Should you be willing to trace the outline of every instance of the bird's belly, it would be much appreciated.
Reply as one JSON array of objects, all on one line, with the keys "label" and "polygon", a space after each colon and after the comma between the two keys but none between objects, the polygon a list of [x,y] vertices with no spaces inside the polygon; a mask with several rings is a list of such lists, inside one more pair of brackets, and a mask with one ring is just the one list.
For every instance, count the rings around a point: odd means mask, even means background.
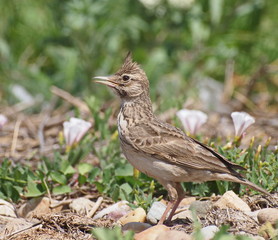
[{"label": "bird's belly", "polygon": [[132,165],[141,172],[145,173],[145,174],[158,180],[164,180],[176,182],[196,182],[209,181],[211,177],[211,172],[202,170],[203,171],[192,169],[187,169],[181,166],[168,163],[165,161],[160,160],[153,157],[148,156],[143,153],[139,153],[130,146],[123,144],[122,149],[125,156],[130,163]]}]

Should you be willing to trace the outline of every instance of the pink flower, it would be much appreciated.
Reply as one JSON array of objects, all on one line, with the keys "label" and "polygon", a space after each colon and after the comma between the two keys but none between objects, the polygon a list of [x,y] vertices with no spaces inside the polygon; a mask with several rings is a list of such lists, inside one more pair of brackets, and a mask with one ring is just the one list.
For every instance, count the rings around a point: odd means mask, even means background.
[{"label": "pink flower", "polygon": [[71,146],[74,144],[78,143],[91,127],[92,125],[91,123],[78,118],[70,118],[70,120],[63,123],[64,131],[64,135],[66,143],[67,146]]},{"label": "pink flower", "polygon": [[0,114],[0,129],[6,124],[8,120],[6,116],[2,114]]},{"label": "pink flower", "polygon": [[204,113],[204,112],[197,110],[193,110],[181,109],[183,110],[179,110],[176,114],[180,120],[185,130],[191,134],[191,135],[195,135],[200,128],[207,120],[207,114]]},{"label": "pink flower", "polygon": [[254,123],[255,123],[255,119],[247,113],[245,112],[233,112],[232,114],[231,112],[231,117],[232,117],[235,129],[235,136],[240,137],[244,135],[245,131],[248,127]]}]

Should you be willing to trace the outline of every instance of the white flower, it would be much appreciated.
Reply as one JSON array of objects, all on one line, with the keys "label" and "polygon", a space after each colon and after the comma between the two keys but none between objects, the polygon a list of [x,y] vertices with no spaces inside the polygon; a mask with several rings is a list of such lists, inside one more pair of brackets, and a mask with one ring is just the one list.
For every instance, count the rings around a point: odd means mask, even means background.
[{"label": "white flower", "polygon": [[63,123],[64,131],[64,135],[66,143],[67,146],[71,146],[76,143],[78,143],[91,127],[92,125],[91,123],[78,118],[70,118],[70,121],[66,121]]},{"label": "white flower", "polygon": [[193,135],[197,134],[196,133],[199,129],[207,120],[207,114],[204,113],[204,112],[197,110],[193,110],[181,109],[183,110],[179,110],[176,114],[180,120],[183,126],[186,131]]},{"label": "white flower", "polygon": [[240,137],[244,134],[246,129],[251,125],[254,123],[255,123],[255,119],[247,113],[245,112],[232,112],[231,114],[231,118],[232,117],[235,129],[235,135],[239,137]]},{"label": "white flower", "polygon": [[2,114],[0,114],[0,129],[6,124],[8,120],[6,116]]}]

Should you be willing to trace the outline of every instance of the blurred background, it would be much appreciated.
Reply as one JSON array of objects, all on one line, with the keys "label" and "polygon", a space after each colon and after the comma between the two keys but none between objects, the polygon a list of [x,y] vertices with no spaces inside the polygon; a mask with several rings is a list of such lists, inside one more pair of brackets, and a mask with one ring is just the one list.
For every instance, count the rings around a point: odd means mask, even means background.
[{"label": "blurred background", "polygon": [[50,87],[54,85],[82,98],[92,95],[109,100],[113,95],[104,87],[92,83],[92,76],[112,74],[119,68],[128,51],[132,51],[134,59],[139,62],[147,73],[151,86],[151,97],[162,111],[172,107],[180,107],[188,99],[201,99],[207,110],[221,110],[221,105],[214,106],[218,97],[223,102],[236,101],[232,108],[237,110],[248,108],[253,111],[259,109],[277,112],[278,84],[277,70],[278,66],[278,33],[277,29],[278,11],[277,0],[230,0],[140,0],[136,1],[128,0],[113,1],[109,0],[21,0],[0,1],[0,97],[2,105],[13,104],[17,102],[18,91],[14,90],[19,85],[29,92],[33,97],[38,96],[48,101],[51,97]]}]

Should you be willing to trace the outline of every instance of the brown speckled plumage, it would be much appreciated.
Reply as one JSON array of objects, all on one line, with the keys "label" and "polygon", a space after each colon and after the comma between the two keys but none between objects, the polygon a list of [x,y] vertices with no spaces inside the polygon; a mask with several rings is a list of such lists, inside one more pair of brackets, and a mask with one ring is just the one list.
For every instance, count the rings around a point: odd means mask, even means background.
[{"label": "brown speckled plumage", "polygon": [[129,53],[121,68],[116,74],[108,77],[95,77],[103,80],[98,82],[107,85],[112,88],[121,99],[121,108],[118,117],[118,130],[122,151],[129,162],[140,171],[158,180],[168,191],[170,198],[168,206],[159,223],[163,223],[172,207],[172,210],[167,220],[170,221],[177,207],[184,196],[184,192],[180,184],[182,182],[200,182],[218,180],[222,180],[235,182],[243,184],[263,193],[268,194],[268,192],[247,180],[242,177],[235,169],[243,169],[245,168],[231,162],[221,155],[203,144],[194,139],[189,137],[181,130],[171,125],[160,121],[153,113],[151,101],[149,95],[149,82],[146,75],[137,63],[133,62]]}]

